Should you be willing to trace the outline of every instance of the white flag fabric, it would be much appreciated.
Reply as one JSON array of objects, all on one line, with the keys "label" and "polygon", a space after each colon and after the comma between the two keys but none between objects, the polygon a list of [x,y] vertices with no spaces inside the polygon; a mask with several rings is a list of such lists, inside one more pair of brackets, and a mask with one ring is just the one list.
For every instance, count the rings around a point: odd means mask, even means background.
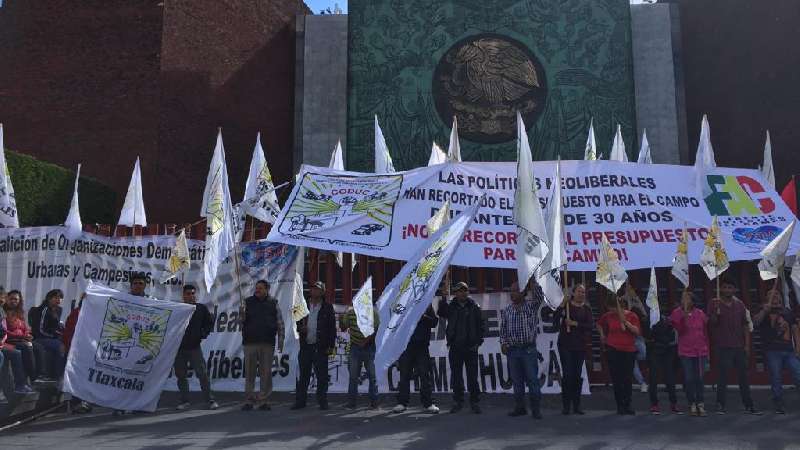
[{"label": "white flag fabric", "polygon": [[766,140],[764,150],[763,164],[761,168],[761,172],[764,179],[772,189],[775,189],[775,177],[772,156],[771,142],[769,130],[766,133]]},{"label": "white flag fabric", "polygon": [[641,146],[637,161],[640,164],[651,164],[653,163],[649,144],[646,133],[646,130],[643,130]]},{"label": "white flag fabric", "polygon": [[457,118],[454,116],[453,120],[447,156],[447,160],[451,162],[462,162],[462,158],[460,150],[460,144],[458,136],[457,125]]},{"label": "white flag fabric", "polygon": [[683,232],[678,244],[675,256],[674,257],[671,271],[672,275],[682,283],[686,289],[689,285],[690,281],[689,274],[688,249],[688,237],[686,224],[684,224]]},{"label": "white flag fabric", "polygon": [[645,303],[649,309],[649,320],[651,329],[660,319],[660,309],[658,299],[658,293],[657,280],[655,268],[651,268],[650,283]]},{"label": "white flag fabric", "polygon": [[473,222],[478,207],[477,203],[467,209],[431,237],[403,267],[398,274],[387,286],[377,303],[380,320],[380,325],[376,335],[376,350],[375,363],[377,370],[385,370],[396,361],[406,348],[407,344],[424,312],[430,304],[457,248],[461,242],[465,232]]},{"label": "white flag fabric", "polygon": [[595,134],[593,126],[593,117],[590,121],[590,124],[585,150],[584,160],[598,160],[597,151],[597,147]]},{"label": "white flag fabric", "polygon": [[518,111],[517,115],[518,149],[517,176],[518,182],[515,194],[513,213],[514,222],[517,229],[518,240],[516,249],[518,282],[520,286],[525,286],[544,260],[548,252],[548,238],[543,215],[536,188],[533,171],[533,163],[526,128]]},{"label": "white flag fabric", "polygon": [[161,282],[164,283],[177,276],[182,271],[189,269],[191,262],[187,239],[186,240],[185,229],[182,229],[175,239],[175,243],[171,250],[169,260],[168,258],[164,272],[161,278]]},{"label": "white flag fabric", "polygon": [[448,220],[450,216],[450,203],[448,199],[442,206],[427,222],[427,230],[429,237],[436,233]]},{"label": "white flag fabric", "polygon": [[447,162],[447,156],[441,148],[434,142],[432,145],[431,154],[427,166],[431,166]]},{"label": "white flag fabric", "polygon": [[331,155],[329,166],[330,168],[338,170],[344,170],[343,153],[343,149],[341,144],[341,140],[339,140]]},{"label": "white flag fabric", "polygon": [[379,124],[377,114],[374,120],[375,144],[374,150],[375,152],[375,167],[374,173],[378,174],[387,173],[394,173],[395,171],[390,153],[383,134]]},{"label": "white flag fabric", "polygon": [[72,238],[78,237],[82,232],[82,221],[80,216],[78,192],[78,187],[80,175],[81,164],[78,164],[74,186],[74,191],[69,212],[64,224],[66,231],[65,233],[67,237]]},{"label": "white flag fabric", "polygon": [[244,197],[241,208],[242,212],[266,223],[273,223],[277,217],[280,209],[272,178],[264,153],[260,140],[260,133],[258,133],[257,138],[250,165],[248,177],[246,181]]},{"label": "white flag fabric", "polygon": [[185,331],[195,307],[181,302],[159,300],[147,297],[137,297],[103,286],[90,284],[87,290],[68,357],[64,375],[64,390],[85,401],[105,407],[122,410],[155,411],[164,384],[170,372]]},{"label": "white flag fabric", "polygon": [[704,247],[701,254],[700,260],[700,264],[709,279],[713,280],[729,268],[729,260],[722,241],[718,224],[717,216],[714,216],[712,222],[708,235],[704,243]]},{"label": "white flag fabric", "polygon": [[549,251],[539,271],[537,282],[541,287],[547,303],[552,309],[556,309],[563,303],[564,295],[561,282],[561,270],[566,266],[568,262],[564,239],[563,209],[561,194],[560,160],[556,166],[553,190],[549,201],[546,215],[547,233],[549,237]]},{"label": "white flag fabric", "polygon": [[[298,246],[294,266],[294,286],[292,294],[291,312],[292,322],[292,328],[295,340],[299,339],[299,334],[297,328],[297,322],[305,317],[309,314],[307,303],[304,297],[303,288],[303,276],[305,261],[305,249]],[[289,338],[285,336],[284,348],[287,348]]]},{"label": "white flag fabric", "polygon": [[375,332],[374,325],[374,313],[372,287],[372,279],[370,275],[365,282],[353,298],[352,303],[356,317],[357,323],[359,329],[365,337],[371,336]]},{"label": "white flag fabric", "polygon": [[622,136],[621,129],[621,125],[618,125],[616,133],[613,141],[609,159],[611,161],[629,162],[628,157],[625,148],[625,144]]},{"label": "white flag fabric", "polygon": [[598,256],[598,263],[596,273],[596,282],[602,285],[611,291],[615,293],[619,290],[628,278],[627,274],[623,267],[621,266],[617,252],[612,248],[605,235],[603,236]]},{"label": "white flag fabric", "polygon": [[132,227],[136,225],[143,226],[147,226],[147,220],[143,200],[143,196],[140,164],[139,157],[137,157],[135,164],[118,223],[118,225]]},{"label": "white flag fabric", "polygon": [[0,227],[8,227],[19,228],[18,213],[14,189],[10,177],[10,173],[6,162],[3,138],[3,127],[0,123]]},{"label": "white flag fabric", "polygon": [[206,289],[210,292],[216,278],[218,267],[228,256],[235,244],[233,211],[229,188],[224,149],[220,130],[217,140],[208,175],[200,215],[206,218],[206,244],[203,264]]},{"label": "white flag fabric", "polygon": [[701,133],[696,156],[694,167],[696,179],[696,191],[705,197],[711,192],[706,179],[706,175],[709,170],[716,167],[714,152],[710,137],[710,129],[707,118],[704,114],[702,121],[701,128]]},{"label": "white flag fabric", "polygon": [[762,257],[758,264],[759,273],[762,280],[767,280],[774,279],[779,276],[779,272],[782,271],[785,264],[785,257],[789,247],[796,222],[794,219],[790,224],[763,249],[760,253]]}]

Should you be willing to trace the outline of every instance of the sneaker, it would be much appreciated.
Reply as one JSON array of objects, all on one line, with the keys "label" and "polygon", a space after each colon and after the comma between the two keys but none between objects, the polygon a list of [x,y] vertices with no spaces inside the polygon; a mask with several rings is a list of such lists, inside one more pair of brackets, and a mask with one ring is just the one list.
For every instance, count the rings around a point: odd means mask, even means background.
[{"label": "sneaker", "polygon": [[697,417],[698,415],[698,411],[697,404],[693,403],[690,406],[690,410],[689,415],[692,417]]},{"label": "sneaker", "polygon": [[253,404],[251,403],[245,403],[241,408],[242,411],[252,411],[253,409]]},{"label": "sneaker", "polygon": [[393,413],[401,413],[405,411],[406,410],[406,406],[402,404],[397,404],[392,410]]},{"label": "sneaker", "polygon": [[775,410],[775,414],[779,414],[781,415],[786,414],[786,412],[783,406],[776,406]]},{"label": "sneaker", "polygon": [[26,385],[22,385],[22,386],[15,388],[14,392],[17,394],[26,395],[35,392],[30,386]]},{"label": "sneaker", "polygon": [[642,383],[640,389],[641,393],[648,393],[648,385],[646,383]]},{"label": "sneaker", "polygon": [[671,404],[670,410],[672,414],[681,415],[685,414],[684,413],[680,408],[678,405],[673,403],[674,404]]},{"label": "sneaker", "polygon": [[650,407],[650,410],[649,410],[652,415],[659,415],[661,414],[660,409],[658,405],[654,405]]},{"label": "sneaker", "polygon": [[188,402],[182,402],[175,408],[178,410],[184,410],[190,407],[190,403]]},{"label": "sneaker", "polygon": [[208,409],[211,410],[215,410],[219,408],[219,404],[216,401],[212,400],[208,402]]},{"label": "sneaker", "polygon": [[727,411],[725,406],[720,404],[718,404],[716,413],[719,415],[723,415],[727,414]]},{"label": "sneaker", "polygon": [[260,405],[258,409],[262,411],[269,411],[271,410],[271,406],[267,403],[262,403],[264,404]]},{"label": "sneaker", "polygon": [[452,414],[453,413],[457,413],[463,408],[463,404],[461,403],[454,403],[449,412]]},{"label": "sneaker", "polygon": [[697,416],[702,417],[707,417],[707,413],[704,406],[704,403],[698,403],[697,406]]},{"label": "sneaker", "polygon": [[754,415],[758,416],[763,415],[763,412],[755,409],[753,406],[748,406],[750,407],[745,408],[745,412],[748,414]]},{"label": "sneaker", "polygon": [[91,407],[87,402],[83,401],[82,401],[71,411],[75,414],[82,414],[90,412],[92,408]]},{"label": "sneaker", "polygon": [[431,404],[431,405],[426,408],[425,407],[425,412],[429,413],[430,414],[437,414],[440,412],[440,408],[436,405],[435,404]]},{"label": "sneaker", "polygon": [[477,403],[473,403],[472,405],[471,403],[471,411],[475,414],[481,414],[482,412],[481,408],[479,406]]}]

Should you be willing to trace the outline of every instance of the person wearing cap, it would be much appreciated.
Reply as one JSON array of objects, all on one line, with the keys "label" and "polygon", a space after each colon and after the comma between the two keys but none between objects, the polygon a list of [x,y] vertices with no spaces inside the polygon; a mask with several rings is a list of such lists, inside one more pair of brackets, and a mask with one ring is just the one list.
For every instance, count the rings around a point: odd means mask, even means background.
[{"label": "person wearing cap", "polygon": [[449,302],[441,302],[438,313],[440,317],[447,320],[446,339],[449,350],[448,357],[450,363],[454,404],[449,412],[456,413],[463,409],[464,391],[464,385],[463,372],[466,367],[467,374],[467,385],[469,392],[472,413],[481,414],[479,403],[480,389],[478,381],[478,349],[483,342],[485,326],[480,306],[469,297],[467,284],[462,281],[453,286],[454,298]]},{"label": "person wearing cap", "polygon": [[329,380],[328,367],[328,355],[332,353],[336,340],[336,322],[335,313],[332,305],[324,301],[325,285],[322,281],[318,281],[311,286],[308,306],[309,314],[297,323],[297,328],[300,339],[300,348],[298,357],[299,375],[296,386],[296,395],[295,402],[291,409],[301,409],[306,406],[307,396],[311,375],[313,369],[317,384],[316,393],[317,401],[320,409],[324,410],[328,409],[327,393]]},{"label": "person wearing cap", "polygon": [[[358,327],[357,316],[352,305],[340,319],[340,331],[348,331],[350,341],[348,367],[349,371],[349,380],[347,408],[352,409],[356,407],[356,402],[361,373],[362,364],[367,372],[369,386],[370,409],[378,409],[378,391],[375,366],[374,361],[376,349],[374,331],[370,336],[365,336]],[[373,308],[373,320],[374,330],[378,330],[380,322],[377,308]]]},{"label": "person wearing cap", "polygon": [[210,410],[215,410],[219,407],[211,390],[210,382],[201,347],[201,342],[208,337],[213,330],[214,324],[214,318],[205,305],[197,302],[195,285],[185,284],[182,290],[182,299],[185,304],[193,305],[195,309],[188,324],[174,361],[174,371],[180,393],[180,402],[176,409],[183,410],[190,406],[189,397],[189,385],[187,367],[191,367],[199,381],[202,392]]},{"label": "person wearing cap", "polygon": [[540,411],[541,395],[539,380],[538,355],[536,340],[538,328],[539,312],[544,298],[540,287],[536,285],[532,296],[526,300],[526,288],[520,289],[518,283],[514,282],[510,287],[511,295],[511,303],[501,311],[500,338],[502,353],[507,355],[510,374],[513,384],[515,407],[508,415],[512,417],[522,416],[527,414],[525,406],[525,388],[527,384],[532,418],[539,420],[543,418]]}]

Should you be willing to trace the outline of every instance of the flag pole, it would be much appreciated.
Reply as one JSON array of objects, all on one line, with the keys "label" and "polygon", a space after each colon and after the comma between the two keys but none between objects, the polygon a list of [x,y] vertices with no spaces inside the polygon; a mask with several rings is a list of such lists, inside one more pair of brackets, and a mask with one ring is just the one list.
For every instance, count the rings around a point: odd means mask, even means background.
[{"label": "flag pole", "polygon": [[[566,304],[565,308],[566,310],[566,316],[567,324],[566,329],[567,333],[571,333],[571,327],[569,321],[571,320],[570,315],[570,305],[569,298],[565,298]],[[567,292],[569,288],[567,267],[565,265],[563,272],[564,284],[564,288]]]}]

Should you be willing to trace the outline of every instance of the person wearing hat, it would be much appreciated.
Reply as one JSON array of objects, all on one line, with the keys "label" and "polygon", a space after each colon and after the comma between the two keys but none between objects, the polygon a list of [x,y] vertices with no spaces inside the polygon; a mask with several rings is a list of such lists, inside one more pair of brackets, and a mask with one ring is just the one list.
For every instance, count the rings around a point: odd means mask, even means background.
[{"label": "person wearing hat", "polygon": [[311,376],[312,368],[317,382],[316,395],[320,410],[328,410],[327,392],[329,380],[328,367],[328,356],[334,349],[336,338],[336,321],[334,309],[331,304],[324,301],[325,285],[322,281],[317,281],[311,287],[310,291],[311,295],[308,304],[309,315],[297,322],[297,328],[300,339],[300,348],[298,357],[299,375],[296,386],[296,397],[295,402],[291,409],[301,409],[306,406],[307,396]]},{"label": "person wearing hat", "polygon": [[441,302],[438,313],[440,317],[447,320],[446,338],[449,351],[448,358],[450,363],[454,404],[449,412],[456,413],[463,408],[464,392],[463,371],[466,367],[467,377],[467,385],[469,392],[472,413],[480,414],[481,410],[478,404],[480,391],[478,380],[478,349],[483,342],[485,327],[480,306],[469,296],[469,286],[462,281],[453,286],[454,298],[449,302]]}]

